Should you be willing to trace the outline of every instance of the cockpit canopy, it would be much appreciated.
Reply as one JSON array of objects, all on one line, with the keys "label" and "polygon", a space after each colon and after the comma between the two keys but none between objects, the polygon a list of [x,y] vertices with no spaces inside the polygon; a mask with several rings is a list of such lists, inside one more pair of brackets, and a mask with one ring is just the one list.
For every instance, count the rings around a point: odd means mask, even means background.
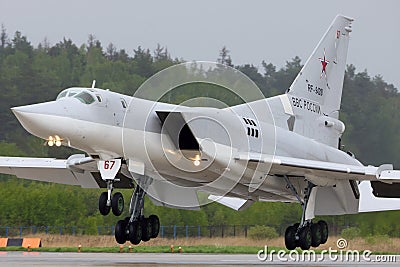
[{"label": "cockpit canopy", "polygon": [[83,103],[88,105],[93,103],[96,102],[96,98],[94,94],[94,90],[89,89],[85,88],[71,88],[63,90],[59,95],[58,95],[56,100],[57,100],[68,97],[72,97],[77,99]]}]

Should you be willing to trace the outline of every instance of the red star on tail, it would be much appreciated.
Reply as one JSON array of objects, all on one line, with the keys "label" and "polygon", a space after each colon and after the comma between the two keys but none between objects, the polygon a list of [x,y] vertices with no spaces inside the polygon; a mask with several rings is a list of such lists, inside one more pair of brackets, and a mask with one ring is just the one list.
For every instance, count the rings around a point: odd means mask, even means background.
[{"label": "red star on tail", "polygon": [[320,61],[322,65],[321,77],[321,79],[323,75],[324,75],[326,79],[327,74],[326,73],[326,68],[329,63],[329,62],[326,58],[326,52],[324,48],[324,56],[323,58],[319,58],[319,62]]}]

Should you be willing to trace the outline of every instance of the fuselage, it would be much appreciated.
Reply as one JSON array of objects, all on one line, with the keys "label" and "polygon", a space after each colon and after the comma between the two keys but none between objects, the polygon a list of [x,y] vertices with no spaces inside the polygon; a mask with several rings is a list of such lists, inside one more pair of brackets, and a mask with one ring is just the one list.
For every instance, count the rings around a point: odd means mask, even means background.
[{"label": "fuselage", "polygon": [[[150,101],[96,88],[71,88],[63,91],[55,101],[13,108],[13,112],[26,130],[36,136],[46,140],[59,136],[63,145],[83,150],[95,159],[123,158],[143,163],[147,174],[162,176],[167,179],[186,186],[197,187],[209,192],[218,192],[220,187],[232,186],[230,191],[232,196],[243,196],[249,194],[248,187],[254,176],[264,177],[263,182],[255,193],[255,197],[277,201],[291,201],[295,200],[292,194],[288,191],[284,182],[270,173],[268,168],[258,168],[256,164],[246,163],[235,160],[242,153],[253,153],[282,156],[357,165],[361,165],[356,159],[335,148],[275,125],[274,118],[265,119],[262,115],[241,106],[223,109],[207,108],[195,108]],[[163,128],[156,111],[183,113],[200,146],[197,151],[183,151],[176,147],[167,132]],[[332,181],[321,179],[312,182],[321,185],[332,185]],[[214,181],[222,177],[224,178],[220,185]],[[269,109],[268,99],[265,99],[266,109]],[[273,107],[277,111],[279,107]]]}]

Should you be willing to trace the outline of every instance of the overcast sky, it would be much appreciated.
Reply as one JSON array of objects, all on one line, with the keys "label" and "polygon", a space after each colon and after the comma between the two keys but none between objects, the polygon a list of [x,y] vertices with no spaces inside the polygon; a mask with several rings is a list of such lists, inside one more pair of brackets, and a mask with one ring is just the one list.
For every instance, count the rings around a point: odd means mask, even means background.
[{"label": "overcast sky", "polygon": [[251,63],[259,67],[262,60],[273,63],[279,68],[285,65],[285,61],[297,55],[301,57],[303,64],[335,16],[339,13],[355,18],[347,62],[356,65],[358,72],[367,69],[371,76],[381,74],[388,83],[392,83],[400,89],[400,77],[397,65],[400,61],[399,47],[400,41],[400,1],[392,0],[353,0],[265,1],[204,0],[198,1],[180,0],[158,1],[147,0],[138,1],[70,0],[66,1],[46,0],[25,1],[21,0],[0,0],[0,23],[4,24],[10,36],[18,29],[35,45],[47,38],[53,46],[64,37],[71,38],[78,46],[86,42],[89,34],[94,34],[105,47],[112,41],[118,49],[125,48],[131,55],[133,49],[139,46],[153,50],[158,43],[167,47],[173,57],[178,57],[187,60],[205,60],[216,61],[219,51],[225,44],[230,51],[234,65]]}]

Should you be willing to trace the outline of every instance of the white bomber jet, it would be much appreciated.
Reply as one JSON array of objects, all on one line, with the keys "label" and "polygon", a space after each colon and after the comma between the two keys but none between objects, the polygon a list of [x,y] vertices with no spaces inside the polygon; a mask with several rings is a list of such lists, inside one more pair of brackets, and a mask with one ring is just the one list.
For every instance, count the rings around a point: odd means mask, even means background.
[{"label": "white bomber jet", "polygon": [[[174,208],[195,209],[199,207],[202,196],[199,191],[207,193],[208,199],[238,210],[243,210],[256,201],[300,202],[303,211],[300,222],[288,227],[285,233],[285,244],[288,249],[316,247],[326,242],[328,237],[328,227],[325,221],[311,222],[316,215],[336,215],[388,209],[400,209],[400,203],[393,198],[400,197],[400,171],[393,170],[393,165],[365,166],[351,154],[341,150],[340,139],[346,127],[339,119],[339,114],[350,32],[353,19],[339,15],[333,21],[287,92],[281,95],[221,109],[202,107],[186,107],[142,99],[95,88],[70,88],[61,92],[55,101],[12,108],[13,113],[28,132],[45,140],[49,146],[68,146],[83,150],[86,154],[72,155],[68,159],[0,157],[0,172],[28,179],[80,186],[86,188],[106,188],[99,198],[99,211],[105,216],[111,211],[119,217],[124,209],[124,200],[121,193],[112,193],[115,188],[132,188],[133,192],[129,207],[130,216],[117,222],[115,229],[116,242],[123,244],[128,240],[134,244],[157,237],[160,223],[156,214],[145,218],[143,214],[144,198],[146,193],[155,204]],[[263,107],[267,107],[268,112],[263,112]]]}]

